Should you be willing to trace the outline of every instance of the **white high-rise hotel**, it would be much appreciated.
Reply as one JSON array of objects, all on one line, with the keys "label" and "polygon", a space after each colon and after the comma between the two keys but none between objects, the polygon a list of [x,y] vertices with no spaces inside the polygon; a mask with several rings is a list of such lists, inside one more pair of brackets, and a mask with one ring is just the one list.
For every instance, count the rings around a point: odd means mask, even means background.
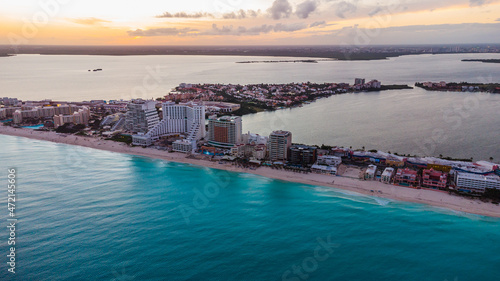
[{"label": "white high-rise hotel", "polygon": [[173,145],[174,150],[184,152],[189,152],[195,149],[197,141],[205,137],[206,132],[205,127],[205,107],[204,105],[192,102],[177,104],[173,102],[166,102],[162,104],[163,118],[159,123],[144,135],[133,135],[134,145],[150,145],[155,140],[159,139],[160,137],[175,134],[183,134],[187,135],[185,139],[181,141],[176,141]]}]

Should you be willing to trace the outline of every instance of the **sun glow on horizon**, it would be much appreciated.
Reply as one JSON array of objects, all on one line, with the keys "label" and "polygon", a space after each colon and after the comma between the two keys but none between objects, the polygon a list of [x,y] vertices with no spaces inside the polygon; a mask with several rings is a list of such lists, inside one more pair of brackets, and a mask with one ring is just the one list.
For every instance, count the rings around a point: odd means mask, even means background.
[{"label": "sun glow on horizon", "polygon": [[[319,0],[309,7],[303,5],[311,1],[272,0],[268,1],[262,0],[249,3],[241,1],[191,1],[164,3],[148,0],[128,5],[112,0],[105,3],[101,1],[75,1],[55,7],[40,7],[40,2],[28,0],[21,3],[13,2],[3,3],[0,15],[0,44],[11,44],[12,34],[27,40],[18,40],[25,44],[52,44],[85,45],[128,44],[194,44],[199,45],[216,43],[221,44],[256,44],[260,42],[268,44],[278,44],[285,40],[299,44],[311,43],[322,44],[323,37],[334,43],[336,36],[345,29],[387,29],[399,27],[415,28],[417,33],[418,26],[438,26],[442,29],[448,26],[453,33],[452,25],[481,24],[485,39],[499,41],[500,36],[491,36],[491,27],[498,27],[500,23],[500,6],[499,1],[491,1],[480,6],[468,1],[446,1],[429,9],[430,1],[419,2],[411,0],[407,6],[381,6],[372,1],[343,1],[341,6],[335,6],[329,1]],[[288,7],[276,6],[276,2],[288,3]],[[464,32],[458,32],[455,35],[458,41]]]}]

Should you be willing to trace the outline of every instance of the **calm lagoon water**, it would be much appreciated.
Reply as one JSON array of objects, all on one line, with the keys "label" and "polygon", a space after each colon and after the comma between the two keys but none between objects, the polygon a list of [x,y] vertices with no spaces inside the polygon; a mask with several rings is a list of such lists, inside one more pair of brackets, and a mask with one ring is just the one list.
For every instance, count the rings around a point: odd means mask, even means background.
[{"label": "calm lagoon water", "polygon": [[[328,188],[283,182],[247,174],[235,173],[72,146],[0,135],[0,164],[1,178],[7,179],[7,168],[16,167],[18,176],[16,212],[19,220],[17,231],[17,272],[14,279],[6,270],[7,234],[6,226],[0,229],[3,266],[0,272],[0,280],[301,280],[298,274],[307,274],[307,280],[498,280],[500,262],[498,237],[500,220],[454,212],[423,205],[374,198]],[[5,208],[0,218],[6,222],[8,212]],[[0,204],[5,207],[7,201],[2,197]],[[326,243],[332,247],[319,248]]]},{"label": "calm lagoon water", "polygon": [[[356,77],[379,80],[386,84],[413,84],[418,81],[499,82],[500,68],[498,64],[460,61],[467,58],[500,58],[500,54],[454,54],[406,56],[379,61],[322,61],[316,64],[306,63],[281,63],[239,64],[235,62],[250,60],[269,60],[269,57],[165,56],[57,56],[23,55],[12,57],[0,58],[0,87],[2,96],[14,96],[26,100],[36,100],[45,99],[78,101],[96,99],[156,98],[164,95],[181,83],[230,83],[237,84],[260,83],[321,82],[353,82]],[[477,160],[500,159],[500,95],[475,95],[464,93],[425,92],[419,89],[342,95],[320,100],[313,104],[295,109],[261,113],[243,117],[243,130],[266,135],[275,129],[292,130],[295,142],[320,145],[324,144],[350,146],[357,148],[378,149],[405,154],[470,158]],[[88,69],[103,68],[102,72],[88,72]]]}]

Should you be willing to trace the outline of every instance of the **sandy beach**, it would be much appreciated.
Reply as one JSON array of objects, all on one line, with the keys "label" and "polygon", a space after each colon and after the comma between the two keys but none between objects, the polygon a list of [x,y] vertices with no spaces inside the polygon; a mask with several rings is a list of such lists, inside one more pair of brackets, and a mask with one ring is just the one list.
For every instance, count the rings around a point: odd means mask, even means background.
[{"label": "sandy beach", "polygon": [[356,178],[356,170],[351,171],[350,177],[334,176],[314,174],[303,174],[263,167],[254,170],[250,169],[239,168],[231,164],[221,164],[201,159],[194,159],[182,153],[173,153],[152,148],[132,147],[125,144],[96,138],[61,134],[50,132],[36,131],[28,129],[22,129],[5,126],[0,126],[0,134],[29,138],[33,139],[86,147],[120,153],[130,154],[207,167],[235,172],[249,173],[279,180],[343,189],[367,195],[397,200],[426,204],[462,212],[494,217],[500,217],[500,206],[489,203],[485,203],[477,199],[473,200],[439,191],[422,189],[415,189],[387,184],[376,181],[364,181]]}]

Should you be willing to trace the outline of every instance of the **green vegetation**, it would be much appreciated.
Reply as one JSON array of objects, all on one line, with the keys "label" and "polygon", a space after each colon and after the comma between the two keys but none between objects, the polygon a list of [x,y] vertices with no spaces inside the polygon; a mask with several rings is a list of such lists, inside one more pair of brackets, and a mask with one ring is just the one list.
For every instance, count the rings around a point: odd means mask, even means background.
[{"label": "green vegetation", "polygon": [[116,135],[110,138],[105,139],[107,140],[110,140],[118,142],[120,142],[128,144],[132,144],[132,136],[128,135],[118,134],[120,135]]},{"label": "green vegetation", "polygon": [[381,85],[380,91],[381,90],[394,90],[409,89],[413,89],[413,87],[406,85],[398,85],[394,84],[396,85]]},{"label": "green vegetation", "polygon": [[500,201],[500,190],[487,188],[485,191],[484,196],[486,198],[493,199],[491,200],[496,200],[496,202]]},{"label": "green vegetation", "polygon": [[500,63],[500,59],[463,59],[462,62],[475,62],[492,63]]},{"label": "green vegetation", "polygon": [[267,106],[265,108],[261,106],[257,105],[253,103],[249,103],[243,102],[244,103],[240,103],[241,107],[241,108],[231,113],[234,115],[238,116],[242,116],[248,114],[252,114],[260,112],[267,110],[271,110],[273,109],[268,109]]},{"label": "green vegetation", "polygon": [[74,134],[79,132],[85,129],[85,125],[81,124],[76,125],[68,123],[66,123],[63,125],[58,127],[56,130],[57,133]]}]

